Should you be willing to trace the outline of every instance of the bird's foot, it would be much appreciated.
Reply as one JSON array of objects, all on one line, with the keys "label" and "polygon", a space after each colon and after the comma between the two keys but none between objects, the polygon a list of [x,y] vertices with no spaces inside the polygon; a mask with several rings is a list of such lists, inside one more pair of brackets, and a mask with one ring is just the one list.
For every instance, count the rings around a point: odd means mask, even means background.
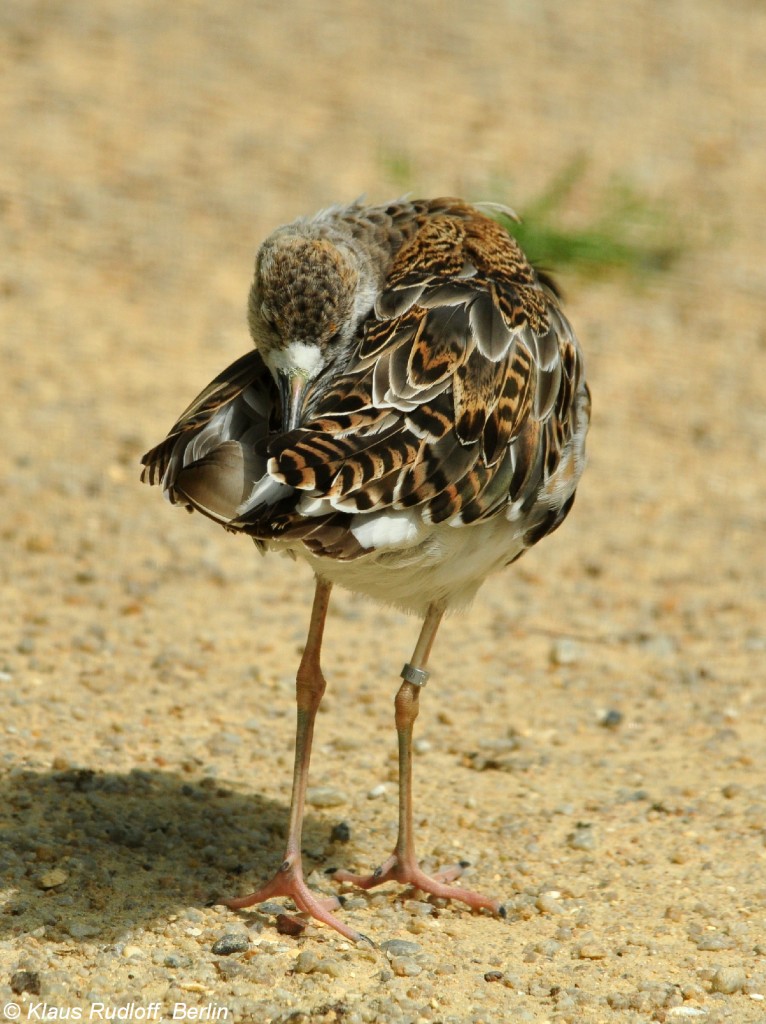
[{"label": "bird's foot", "polygon": [[505,909],[499,901],[448,883],[458,878],[469,864],[465,861],[443,868],[431,876],[422,871],[414,857],[399,856],[396,852],[367,877],[342,870],[336,870],[331,874],[335,881],[346,882],[367,890],[389,881],[395,881],[439,898],[462,901],[474,910],[486,909],[499,916],[505,917]]},{"label": "bird's foot", "polygon": [[343,905],[338,897],[320,898],[307,885],[303,876],[302,866],[299,859],[288,856],[282,863],[273,878],[261,888],[245,896],[222,899],[217,902],[233,910],[245,909],[278,897],[290,897],[300,911],[329,926],[352,941],[357,942],[362,941],[371,942],[366,936],[345,924],[331,912]]}]

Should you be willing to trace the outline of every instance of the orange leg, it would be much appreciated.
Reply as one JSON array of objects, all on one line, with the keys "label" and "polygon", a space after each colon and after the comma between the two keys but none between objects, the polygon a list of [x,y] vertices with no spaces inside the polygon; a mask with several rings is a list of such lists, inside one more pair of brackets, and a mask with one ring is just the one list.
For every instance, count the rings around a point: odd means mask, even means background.
[{"label": "orange leg", "polygon": [[419,692],[427,677],[425,667],[444,609],[436,605],[429,608],[411,661],[403,671],[404,681],[396,695],[395,712],[399,754],[399,820],[398,837],[393,854],[369,876],[359,876],[343,870],[334,872],[333,876],[336,880],[350,882],[366,890],[392,880],[441,898],[460,900],[474,909],[484,908],[505,917],[505,911],[499,901],[448,883],[457,879],[465,865],[461,863],[441,870],[434,876],[428,876],[420,869],[415,852],[413,823],[412,788],[412,742],[413,728],[419,709]]},{"label": "orange leg", "polygon": [[331,911],[340,906],[338,898],[321,899],[310,890],[303,877],[301,848],[305,798],[315,717],[327,684],[320,669],[320,656],[324,625],[331,591],[331,584],[317,578],[315,594],[307,642],[296,679],[297,721],[294,772],[287,843],[284,858],[274,877],[261,888],[246,896],[220,900],[221,903],[232,909],[243,909],[277,897],[290,897],[299,909],[336,930],[354,942],[367,938],[339,920]]}]

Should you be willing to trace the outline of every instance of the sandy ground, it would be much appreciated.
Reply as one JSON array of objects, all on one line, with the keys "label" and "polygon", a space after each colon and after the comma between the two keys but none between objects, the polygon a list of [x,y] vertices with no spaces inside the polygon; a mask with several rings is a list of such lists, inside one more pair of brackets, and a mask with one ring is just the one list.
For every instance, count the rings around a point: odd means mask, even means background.
[{"label": "sandy ground", "polygon": [[[2,263],[0,267],[2,458],[0,677],[3,699],[0,757],[0,1010],[9,1020],[60,1019],[68,1008],[88,1019],[158,1020],[182,1012],[232,1021],[599,1022],[766,1021],[766,726],[764,597],[766,198],[766,9],[756,2],[508,2],[190,3],[5,1],[0,11]],[[371,951],[312,924],[298,940],[278,934],[270,913],[237,914],[205,905],[215,895],[247,891],[273,871],[284,843],[293,732],[293,677],[310,608],[311,582],[304,567],[257,556],[249,543],[172,509],[138,482],[137,461],[205,382],[248,346],[243,311],[255,246],[277,224],[335,201],[413,192],[502,199],[521,209],[581,153],[588,167],[567,208],[572,225],[593,219],[611,182],[621,179],[670,209],[686,249],[669,275],[563,279],[570,313],[585,346],[594,398],[589,467],[566,527],[484,589],[472,609],[441,632],[418,726],[416,793],[420,855],[430,863],[468,858],[468,884],[506,899],[507,921],[399,898],[393,889],[350,897],[344,915],[379,944]],[[323,868],[379,864],[393,845],[396,809],[392,699],[418,623],[337,593],[324,660],[330,685],[318,732],[304,850],[316,884],[331,893]],[[347,844],[330,839],[339,821],[351,827]]]}]

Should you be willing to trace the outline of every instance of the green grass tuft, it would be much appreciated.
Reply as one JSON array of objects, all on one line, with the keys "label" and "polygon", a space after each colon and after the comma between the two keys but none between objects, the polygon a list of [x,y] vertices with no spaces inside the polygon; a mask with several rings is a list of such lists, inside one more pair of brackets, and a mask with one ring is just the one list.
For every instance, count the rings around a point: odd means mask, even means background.
[{"label": "green grass tuft", "polygon": [[571,270],[593,276],[616,270],[642,275],[667,271],[681,254],[684,246],[677,227],[666,209],[642,196],[627,184],[615,184],[609,188],[603,199],[603,213],[590,224],[570,228],[563,225],[563,210],[572,191],[585,173],[585,159],[577,158],[556,177],[540,196],[527,207],[520,223],[501,213],[490,213],[516,238],[533,264],[548,270]]}]

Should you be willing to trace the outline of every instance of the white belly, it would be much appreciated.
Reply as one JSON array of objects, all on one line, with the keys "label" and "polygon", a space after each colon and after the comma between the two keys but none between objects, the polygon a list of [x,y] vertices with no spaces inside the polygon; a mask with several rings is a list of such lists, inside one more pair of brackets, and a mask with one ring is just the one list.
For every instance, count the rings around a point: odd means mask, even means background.
[{"label": "white belly", "polygon": [[314,556],[301,545],[291,545],[288,550],[306,561],[317,575],[350,591],[368,596],[406,611],[421,614],[434,602],[445,602],[450,608],[465,607],[472,600],[486,575],[505,566],[525,548],[516,525],[502,517],[466,526],[423,525],[415,542],[403,547],[380,548],[349,561]]}]

